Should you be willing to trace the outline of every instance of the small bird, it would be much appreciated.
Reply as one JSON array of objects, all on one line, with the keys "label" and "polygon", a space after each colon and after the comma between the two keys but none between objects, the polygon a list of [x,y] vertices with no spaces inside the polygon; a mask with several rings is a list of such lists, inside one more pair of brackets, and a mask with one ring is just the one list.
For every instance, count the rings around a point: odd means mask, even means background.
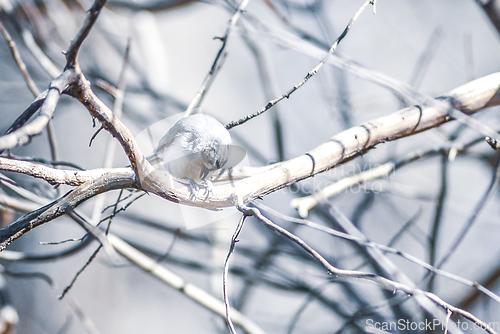
[{"label": "small bird", "polygon": [[230,135],[226,128],[218,121],[214,118],[206,114],[199,113],[180,119],[161,139],[155,151],[154,156],[160,161],[160,165],[164,167],[173,177],[181,182],[188,181],[191,197],[195,199],[200,187],[205,189],[205,201],[212,195],[212,182],[210,179],[216,170],[221,169],[226,164],[229,159],[232,140]]}]

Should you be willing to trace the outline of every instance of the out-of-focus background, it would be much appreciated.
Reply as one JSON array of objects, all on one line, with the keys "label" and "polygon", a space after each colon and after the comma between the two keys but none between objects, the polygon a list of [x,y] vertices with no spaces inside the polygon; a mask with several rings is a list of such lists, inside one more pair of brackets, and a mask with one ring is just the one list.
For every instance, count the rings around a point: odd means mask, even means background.
[{"label": "out-of-focus background", "polygon": [[[345,129],[423,101],[422,96],[437,97],[469,81],[499,71],[500,35],[479,3],[472,0],[378,0],[375,14],[370,6],[360,16],[333,55],[320,71],[295,93],[264,114],[230,131],[236,144],[246,149],[249,166],[261,166],[301,155]],[[390,161],[399,162],[416,153],[427,153],[385,177],[343,191],[309,213],[308,220],[339,230],[339,212],[372,242],[388,245],[437,266],[446,255],[442,269],[499,293],[500,215],[497,178],[484,201],[500,156],[474,130],[454,121],[443,126],[399,141],[385,143],[344,165],[264,197],[260,202],[289,217],[299,217],[289,202],[349,176]],[[211,68],[239,1],[109,0],[79,54],[82,71],[89,78],[97,95],[112,109],[115,98],[102,87],[118,85],[125,52],[130,43],[130,61],[126,68],[122,122],[136,135],[160,121],[186,110]],[[183,295],[127,262],[114,267],[102,251],[85,269],[61,301],[59,297],[99,246],[95,241],[72,255],[49,261],[0,261],[9,273],[39,273],[35,275],[4,275],[4,290],[20,318],[15,333],[228,333],[223,320]],[[369,321],[396,322],[400,319],[418,323],[428,317],[412,297],[360,280],[335,280],[304,251],[250,217],[245,223],[230,264],[229,302],[268,333],[362,333]],[[298,83],[320,60],[362,4],[361,0],[334,0],[324,1],[251,0],[230,32],[219,65],[199,108],[225,124],[257,111]],[[117,191],[106,194],[104,218],[120,207],[128,207],[112,219],[111,230],[188,281],[222,299],[222,269],[232,234],[240,216],[233,212],[216,219],[197,213],[201,223],[217,221],[194,229],[186,229],[184,210],[156,196]],[[42,92],[65,65],[63,53],[82,25],[91,1],[1,0],[0,19],[18,47],[28,69]],[[90,139],[99,127],[81,104],[66,96],[61,99],[51,123],[57,143],[57,158],[85,169],[102,168],[110,135],[102,130],[89,146]],[[387,253],[387,257],[421,289],[431,290],[443,299],[499,327],[500,304],[468,286],[438,275],[430,282],[427,270],[401,257]],[[267,213],[271,220],[297,234],[337,267],[387,274],[362,246]],[[4,38],[0,36],[0,133],[4,132],[34,99]],[[7,248],[32,254],[51,254],[74,246],[81,241],[47,244],[81,237],[86,233],[75,222],[64,216],[31,231]],[[13,155],[51,160],[46,130],[25,146],[10,150]],[[42,197],[52,199],[72,188],[54,189],[42,181],[20,175],[7,174],[19,184]],[[378,82],[384,76],[408,85],[421,94],[403,96]],[[499,108],[489,108],[473,116],[497,130],[500,122]],[[2,208],[2,222],[6,224],[23,214]],[[128,166],[126,155],[118,147],[113,167]],[[83,204],[78,210],[91,217],[96,199]],[[42,64],[36,50],[41,51],[52,65]],[[474,325],[455,315],[451,319],[467,323],[470,330]],[[337,68],[340,58],[351,65]],[[401,328],[389,332],[418,332]],[[473,223],[457,244],[468,223]],[[366,80],[367,73],[374,73],[375,79]]]}]

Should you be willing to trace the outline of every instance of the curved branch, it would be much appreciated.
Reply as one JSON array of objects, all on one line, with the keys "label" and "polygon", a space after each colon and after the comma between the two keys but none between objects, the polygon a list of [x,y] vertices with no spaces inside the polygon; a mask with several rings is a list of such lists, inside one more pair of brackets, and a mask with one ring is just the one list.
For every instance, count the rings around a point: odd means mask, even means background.
[{"label": "curved branch", "polygon": [[83,42],[88,35],[97,19],[98,16],[106,1],[107,0],[96,0],[93,4],[89,11],[83,26],[75,38],[71,43],[70,47],[66,53],[66,59],[67,63],[65,69],[65,70],[73,68],[77,65],[77,55],[80,48]]},{"label": "curved branch", "polygon": [[[213,209],[234,206],[234,196],[240,196],[247,202],[275,191],[296,182],[342,164],[363,153],[381,143],[395,140],[428,130],[451,120],[447,113],[450,108],[459,109],[467,114],[471,114],[484,108],[500,104],[500,94],[498,90],[500,83],[500,72],[475,80],[460,87],[439,98],[441,102],[407,108],[394,113],[351,128],[340,133],[306,154],[286,161],[258,168],[244,168],[246,178],[237,180],[240,176],[236,173],[232,179],[236,181],[214,187],[212,196],[209,201],[192,201],[187,189],[173,189],[164,183],[159,174],[145,159],[130,131],[115,117],[111,111],[92,91],[88,81],[78,69],[76,79],[68,90],[70,94],[79,99],[87,108],[93,116],[98,118],[104,126],[120,143],[128,156],[137,175],[140,189],[152,192],[166,199],[183,204]],[[82,178],[87,174],[76,174],[70,178],[72,183],[77,184],[77,176]],[[66,180],[61,171],[60,178]]]},{"label": "curved branch", "polygon": [[92,116],[97,118],[102,124],[105,129],[114,137],[118,140],[128,157],[134,171],[140,175],[149,173],[153,168],[144,157],[130,130],[117,118],[115,117],[113,113],[94,93],[91,88],[91,85],[79,68],[75,68],[76,77],[67,90],[69,95],[77,99],[85,106]]},{"label": "curved branch", "polygon": [[[363,153],[381,143],[409,136],[443,124],[451,119],[446,113],[449,108],[455,108],[470,114],[487,107],[500,104],[500,95],[498,89],[500,85],[500,73],[496,73],[471,82],[454,90],[441,98],[441,105],[436,104],[411,107],[346,130],[304,155],[277,164],[252,169],[252,175],[246,178],[214,187],[210,201],[191,201],[188,189],[173,189],[162,181],[161,177],[145,159],[130,131],[118,120],[104,103],[97,98],[90,88],[90,84],[77,68],[77,73],[69,92],[80,100],[94,116],[98,118],[112,135],[117,138],[128,155],[135,173],[127,169],[118,169],[107,172],[102,176],[85,183],[58,201],[24,216],[13,224],[0,230],[0,250],[26,232],[65,213],[68,207],[74,208],[84,201],[99,193],[114,189],[135,188],[152,192],[166,199],[184,204],[207,208],[218,208],[234,206],[236,197],[240,197],[246,202],[278,190],[286,186],[344,163]],[[59,95],[59,89],[50,89],[44,108],[55,107]],[[77,183],[79,177],[90,176],[81,172],[73,172],[72,182]],[[66,71],[60,78],[59,82],[65,82],[67,75],[74,71]],[[69,176],[62,171],[58,176],[62,180]],[[31,123],[17,131],[27,129]],[[50,176],[46,174],[42,177],[49,180]]]},{"label": "curved branch", "polygon": [[[116,250],[136,266],[174,288],[178,290],[189,298],[216,314],[224,318],[226,317],[225,306],[223,302],[192,283],[187,282],[181,277],[177,275],[164,266],[163,266],[156,261],[145,255],[118,237],[110,233],[108,237]],[[260,327],[242,313],[235,309],[231,309],[231,316],[234,323],[242,328],[246,333],[253,334],[263,334],[264,332]]]},{"label": "curved branch", "polygon": [[[7,130],[4,134],[8,134],[18,129],[22,126],[33,116],[35,112],[39,110],[43,103],[47,95],[48,91],[44,91],[41,95],[37,96],[35,99],[23,112],[13,123]],[[0,151],[1,154],[3,152],[1,151]]]},{"label": "curved branch", "polygon": [[384,116],[346,130],[334,136],[324,143],[304,155],[279,163],[258,168],[251,168],[251,176],[228,184],[214,187],[212,196],[209,202],[189,202],[189,193],[183,188],[174,192],[180,203],[211,208],[234,206],[234,196],[240,196],[247,202],[275,191],[301,180],[317,174],[342,164],[364,153],[379,144],[410,136],[444,124],[452,119],[447,113],[450,108],[458,109],[465,113],[470,114],[491,106],[500,105],[500,72],[498,72],[470,82],[438,98],[441,102],[421,105],[403,109],[390,115]]},{"label": "curved branch", "polygon": [[70,247],[66,249],[55,251],[51,253],[28,253],[17,251],[5,250],[0,253],[0,259],[5,261],[20,262],[34,262],[51,261],[55,261],[73,255],[87,247],[87,246],[95,239],[88,235],[81,240],[81,241]]},{"label": "curved branch", "polygon": [[[41,133],[41,131],[45,128],[52,117],[60,97],[62,93],[68,85],[71,80],[73,75],[73,71],[65,71],[57,78],[52,81],[38,116],[29,123],[15,130],[4,136],[0,137],[0,151],[13,148],[17,146],[21,146],[29,142],[32,137]],[[42,93],[32,104],[36,109],[37,102],[44,98]],[[27,110],[32,110],[31,107]]]},{"label": "curved branch", "polygon": [[115,189],[132,188],[138,187],[135,181],[135,175],[129,171],[119,172],[115,172],[111,173],[107,173],[96,180],[90,181],[71,191],[59,199],[51,203],[20,218],[13,223],[5,227],[0,229],[0,251],[4,250],[10,243],[32,229],[56,218],[72,210],[85,201],[101,193]]},{"label": "curved branch", "polygon": [[444,301],[436,295],[417,288],[406,283],[410,283],[408,279],[401,274],[397,275],[398,279],[403,280],[405,283],[392,280],[375,274],[353,270],[347,270],[338,268],[332,265],[318,252],[297,236],[285,229],[274,223],[262,214],[259,209],[244,205],[240,199],[237,205],[238,209],[243,213],[247,215],[253,215],[267,227],[271,229],[295,243],[308,253],[327,270],[329,274],[334,275],[338,278],[358,278],[374,282],[386,288],[396,291],[398,290],[415,297],[424,309],[431,311],[427,303],[421,300],[422,297],[429,299],[436,305],[448,312],[449,311],[460,315],[476,324],[486,331],[491,334],[496,334],[495,330],[486,323],[469,312],[456,307]]},{"label": "curved branch", "polygon": [[302,80],[286,93],[277,98],[273,100],[269,101],[267,105],[253,114],[244,117],[237,121],[231,122],[225,126],[228,130],[234,127],[242,124],[260,115],[268,110],[285,98],[289,98],[291,94],[292,94],[307,82],[310,78],[314,76],[327,61],[334,52],[340,43],[345,37],[350,30],[352,26],[367,6],[371,4],[375,7],[375,0],[367,0],[358,10],[351,19],[346,27],[342,33],[335,41],[329,49],[328,52],[320,62],[310,71],[306,75]]},{"label": "curved branch", "polygon": [[126,173],[133,175],[133,171],[129,168],[106,168],[83,171],[62,170],[49,167],[40,164],[8,158],[0,157],[0,170],[15,172],[20,173],[44,180],[53,185],[60,184],[65,184],[73,186],[80,186],[86,182],[95,180],[107,174]]}]

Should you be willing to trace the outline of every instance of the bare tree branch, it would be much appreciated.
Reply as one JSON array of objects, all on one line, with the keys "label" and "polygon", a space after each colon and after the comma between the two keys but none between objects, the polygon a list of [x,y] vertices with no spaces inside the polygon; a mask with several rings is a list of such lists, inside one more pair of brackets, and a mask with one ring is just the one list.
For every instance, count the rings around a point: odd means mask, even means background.
[{"label": "bare tree branch", "polygon": [[231,319],[229,301],[228,284],[227,279],[228,281],[229,264],[230,256],[234,251],[237,240],[242,228],[247,215],[244,214],[241,218],[233,235],[231,239],[231,244],[224,264],[223,281],[223,292],[225,308],[226,321],[230,330],[232,334],[236,334],[236,329],[235,331],[234,325]]},{"label": "bare tree branch", "polygon": [[29,142],[30,138],[40,133],[45,128],[52,117],[60,97],[68,85],[73,75],[73,72],[65,72],[51,82],[47,95],[44,100],[39,114],[34,120],[20,128],[4,136],[0,137],[0,150],[10,149],[15,147],[24,145]]},{"label": "bare tree branch", "polygon": [[239,6],[236,10],[231,19],[229,23],[224,36],[220,38],[222,42],[222,44],[216,56],[209,72],[206,76],[201,86],[195,96],[191,101],[186,110],[184,114],[185,117],[189,116],[192,112],[195,107],[198,106],[210,83],[213,78],[220,63],[221,56],[223,56],[224,51],[227,45],[228,40],[231,29],[235,26],[241,15],[241,12],[245,9],[248,4],[250,0],[242,0]]},{"label": "bare tree branch", "polygon": [[[182,278],[171,271],[154,260],[143,254],[113,234],[109,234],[109,238],[116,250],[141,269],[152,274],[155,277],[179,291],[194,301],[220,316],[226,318],[226,307],[222,301],[214,297],[195,285],[187,282]],[[264,332],[260,327],[236,309],[231,309],[231,314],[233,322],[244,329],[246,333],[263,334]]]},{"label": "bare tree branch", "polygon": [[375,0],[367,0],[358,10],[354,15],[342,33],[332,45],[329,50],[325,57],[310,71],[307,74],[303,79],[290,90],[286,93],[279,97],[273,100],[268,102],[266,106],[255,113],[251,115],[246,116],[238,121],[232,122],[226,125],[226,127],[228,130],[234,127],[242,124],[253,118],[254,118],[265,112],[271,108],[282,100],[286,98],[288,99],[293,93],[307,82],[310,78],[314,76],[325,63],[333,52],[334,52],[339,44],[342,40],[347,34],[355,22],[367,6],[371,4],[375,5]]},{"label": "bare tree branch", "polygon": [[79,186],[88,181],[94,181],[107,174],[119,174],[128,173],[133,176],[133,171],[129,168],[109,168],[97,169],[86,171],[77,171],[56,169],[42,165],[20,160],[0,157],[0,170],[22,173],[31,176],[42,179],[53,185],[60,184],[65,184],[75,186]]},{"label": "bare tree branch", "polygon": [[[258,209],[246,206],[240,199],[238,205],[238,209],[243,213],[247,215],[253,215],[267,227],[275,231],[295,243],[302,248],[308,253],[326,269],[328,273],[337,277],[342,277],[357,278],[372,281],[384,287],[398,291],[402,291],[405,293],[416,297],[417,299],[422,296],[427,298],[447,312],[450,311],[454,313],[459,314],[492,334],[496,333],[492,327],[472,314],[466,311],[453,306],[447,303],[433,293],[427,292],[414,287],[384,278],[375,274],[358,271],[340,269],[333,266],[321,255],[300,238],[274,223],[263,215]],[[427,304],[421,304],[426,310]],[[400,279],[403,276],[399,275]]]},{"label": "bare tree branch", "polygon": [[51,203],[20,218],[10,225],[0,229],[0,250],[4,250],[6,246],[16,239],[20,237],[25,233],[42,224],[52,220],[72,210],[82,203],[98,194],[115,189],[122,189],[128,187],[134,188],[135,180],[134,174],[129,172],[119,173],[105,174],[105,175],[95,180],[87,182],[63,196],[63,197]]},{"label": "bare tree branch", "polygon": [[1,21],[0,22],[0,29],[4,35],[12,51],[14,57],[30,89],[35,96],[41,95],[40,92],[36,84],[27,70],[26,65],[22,59],[21,55],[14,41],[7,30],[6,30]]},{"label": "bare tree branch", "polygon": [[119,140],[136,170],[139,168],[139,178],[142,189],[154,192],[164,198],[190,205],[211,208],[229,207],[234,205],[234,195],[243,197],[246,202],[346,162],[381,143],[406,137],[440,125],[451,120],[447,115],[445,106],[457,108],[469,114],[500,103],[500,94],[498,90],[500,83],[500,72],[473,81],[454,90],[439,99],[443,102],[444,110],[424,105],[407,108],[387,116],[382,117],[344,131],[340,133],[308,153],[281,163],[263,167],[246,169],[250,171],[250,176],[232,183],[214,187],[213,195],[208,202],[193,202],[187,189],[170,189],[159,179],[155,175],[147,163],[130,132],[95,95],[90,89],[88,81],[80,74],[76,89],[72,87],[71,93],[77,96],[93,115],[98,118],[113,135]]},{"label": "bare tree branch", "polygon": [[93,4],[91,8],[89,9],[88,14],[82,28],[72,42],[66,54],[66,59],[67,63],[65,69],[66,70],[77,66],[77,58],[78,52],[83,42],[86,38],[90,32],[92,28],[95,23],[100,12],[107,0],[96,0]]}]

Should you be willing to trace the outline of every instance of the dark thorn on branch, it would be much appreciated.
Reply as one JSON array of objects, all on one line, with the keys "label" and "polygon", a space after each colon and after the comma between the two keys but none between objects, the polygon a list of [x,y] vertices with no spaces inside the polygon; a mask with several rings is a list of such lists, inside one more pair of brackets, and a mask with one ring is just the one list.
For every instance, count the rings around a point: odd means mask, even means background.
[{"label": "dark thorn on branch", "polygon": [[95,132],[91,138],[89,143],[89,147],[91,147],[93,141],[96,137],[104,128],[104,127],[102,124],[101,127]]}]

